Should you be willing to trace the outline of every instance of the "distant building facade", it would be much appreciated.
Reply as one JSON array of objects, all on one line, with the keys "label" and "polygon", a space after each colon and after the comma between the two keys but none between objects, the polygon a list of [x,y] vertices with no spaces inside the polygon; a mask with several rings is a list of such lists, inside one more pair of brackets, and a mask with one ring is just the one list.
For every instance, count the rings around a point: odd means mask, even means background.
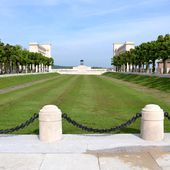
[{"label": "distant building facade", "polygon": [[29,51],[32,52],[36,52],[40,53],[45,56],[49,58],[51,58],[51,44],[39,44],[35,42],[31,43],[29,43]]},{"label": "distant building facade", "polygon": [[[35,42],[31,42],[30,44],[29,42],[29,52],[40,53],[45,56],[49,58],[53,57],[51,55],[51,44],[39,44]],[[36,68],[36,73],[37,71],[37,70],[42,70],[43,66],[42,64],[40,67],[40,69],[37,68],[38,66]],[[51,73],[52,68],[50,65],[48,68],[48,69]]]},{"label": "distant building facade", "polygon": [[[162,60],[160,60],[156,63],[158,63],[157,72],[161,74],[163,73],[163,64]],[[166,73],[170,73],[170,59],[167,59],[165,62]]]},{"label": "distant building facade", "polygon": [[114,43],[113,46],[113,56],[118,55],[125,52],[131,50],[129,49],[134,49],[135,48],[135,44],[132,42],[128,42],[128,41],[124,43]]},{"label": "distant building facade", "polygon": [[[113,46],[113,56],[116,56],[121,54],[122,53],[127,52],[125,51],[130,51],[130,49],[134,49],[135,48],[135,44],[132,42],[125,41],[127,42],[123,43],[114,43]],[[131,68],[133,66],[129,66],[128,62],[126,68],[127,66],[127,73]],[[114,65],[113,67],[114,71],[116,71],[116,67]],[[125,70],[125,65],[120,69]]]}]

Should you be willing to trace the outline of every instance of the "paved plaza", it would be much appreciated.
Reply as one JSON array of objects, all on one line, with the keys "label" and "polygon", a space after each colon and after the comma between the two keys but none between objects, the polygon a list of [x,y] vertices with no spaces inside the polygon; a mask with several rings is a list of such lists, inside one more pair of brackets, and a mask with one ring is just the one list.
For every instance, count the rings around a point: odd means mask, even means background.
[{"label": "paved plaza", "polygon": [[163,141],[157,142],[146,141],[140,138],[139,135],[129,134],[118,134],[114,135],[63,135],[62,140],[51,144],[39,142],[38,136],[34,135],[0,135],[0,170],[68,170],[170,170],[170,134],[165,134],[165,137]]}]

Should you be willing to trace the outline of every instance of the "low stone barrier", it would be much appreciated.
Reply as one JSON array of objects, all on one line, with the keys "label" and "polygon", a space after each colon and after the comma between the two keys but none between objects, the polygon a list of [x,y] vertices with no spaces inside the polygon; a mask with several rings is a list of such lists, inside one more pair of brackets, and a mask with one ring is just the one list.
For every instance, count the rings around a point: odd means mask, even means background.
[{"label": "low stone barrier", "polygon": [[141,120],[140,135],[142,139],[152,141],[162,141],[164,138],[164,117],[168,118],[169,122],[170,120],[170,116],[168,112],[164,112],[160,107],[160,106],[153,104],[149,104],[144,107],[140,113],[136,113],[132,118],[123,123],[119,125],[114,126],[110,128],[102,129],[88,127],[79,123],[71,118],[65,113],[62,113],[60,109],[57,106],[53,105],[47,105],[42,108],[39,113],[40,114],[35,114],[30,118],[24,122],[17,126],[12,128],[0,130],[0,134],[6,134],[14,132],[24,128],[28,126],[33,122],[39,118],[39,137],[40,141],[48,143],[55,142],[61,140],[62,136],[62,118],[72,125],[85,131],[99,133],[107,133],[112,132],[123,129],[124,128],[130,125],[136,121],[137,119],[141,118]]},{"label": "low stone barrier", "polygon": [[81,70],[67,69],[53,69],[53,72],[56,72],[60,74],[76,75],[102,75],[103,73],[107,72],[107,69],[97,69],[85,70]]},{"label": "low stone barrier", "polygon": [[[73,120],[65,114],[62,114],[60,109],[56,106],[52,105],[45,106],[40,112],[39,114],[40,126],[40,140],[43,141],[48,142],[60,140],[62,136],[62,122],[61,124],[62,117],[75,126],[84,130],[95,132],[103,133],[112,131],[119,130],[128,126],[132,123],[137,119],[141,117],[141,130],[140,128],[141,133],[140,135],[142,139],[146,140],[155,141],[159,141],[163,140],[164,136],[164,113],[162,109],[157,105],[153,104],[148,104],[150,105],[146,105],[142,110],[141,113],[137,113],[134,117],[126,122],[114,127],[107,129],[99,129],[89,128],[85,126],[80,124]],[[170,115],[166,112],[165,111],[165,115],[170,121]]]},{"label": "low stone barrier", "polygon": [[106,70],[108,69],[101,68],[95,69],[88,66],[83,65],[79,65],[79,66],[71,68],[72,69],[54,69],[51,71],[56,72],[60,74],[66,74],[81,75],[100,75],[108,71]]}]

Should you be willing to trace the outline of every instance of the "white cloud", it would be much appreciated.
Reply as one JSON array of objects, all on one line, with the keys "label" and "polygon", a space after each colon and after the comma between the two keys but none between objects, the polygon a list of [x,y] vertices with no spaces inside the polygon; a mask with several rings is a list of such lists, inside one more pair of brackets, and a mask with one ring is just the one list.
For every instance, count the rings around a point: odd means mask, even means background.
[{"label": "white cloud", "polygon": [[110,59],[112,56],[112,43],[115,42],[134,41],[137,45],[143,42],[150,41],[156,39],[159,34],[165,34],[169,32],[170,24],[168,21],[170,20],[170,16],[161,16],[163,17],[158,17],[138,20],[124,23],[120,24],[109,24],[101,25],[100,28],[95,27],[88,29],[80,31],[76,33],[70,37],[66,37],[61,42],[60,38],[57,42],[53,42],[55,50],[54,56],[56,57],[57,64],[64,65],[68,65],[70,62],[70,65],[75,65],[79,63],[79,59],[84,58],[88,65],[92,63],[97,66],[110,66]]},{"label": "white cloud", "polygon": [[[151,7],[156,5],[157,4],[162,4],[166,2],[168,2],[168,0],[148,0],[138,1],[132,0],[127,3],[126,4],[123,0],[113,2],[108,0],[106,3],[103,3],[103,1],[90,1],[93,2],[90,7],[91,7],[90,9],[86,8],[84,8],[83,4],[76,2],[82,2],[84,1],[82,0],[72,0],[75,1],[77,5],[76,5],[73,3],[66,2],[71,6],[72,6],[73,12],[74,12],[79,15],[77,16],[84,17],[101,16],[103,16],[120,12],[122,11],[123,12],[127,10],[133,10],[133,8],[146,7],[148,8],[149,6]],[[88,0],[83,0],[86,2],[88,2]],[[107,4],[107,3],[108,1],[108,6],[104,4]],[[113,3],[110,3],[109,2],[111,2]]]},{"label": "white cloud", "polygon": [[69,37],[67,36],[64,38],[62,42],[60,40],[60,44],[65,44],[65,43],[69,44],[84,45],[88,45],[89,43],[93,43],[107,41],[113,39],[121,38],[125,37],[130,36],[137,34],[135,35],[149,34],[163,30],[168,30],[170,27],[170,23],[168,22],[170,19],[170,14],[169,16],[165,16],[145,18],[137,20],[127,21],[118,24],[114,23],[106,23],[102,25],[99,25],[78,31],[73,34],[72,35],[68,41]]},{"label": "white cloud", "polygon": [[[100,0],[1,0],[0,7],[0,16],[5,24],[4,25],[11,20],[12,30],[9,25],[7,28],[0,27],[0,32],[2,36],[0,38],[5,37],[8,42],[12,41],[17,43],[26,44],[30,41],[47,42],[51,42],[54,46],[54,58],[56,55],[56,60],[57,64],[70,65],[76,65],[80,58],[84,57],[87,63],[100,66],[110,66],[110,59],[112,55],[112,43],[118,41],[127,41],[125,40],[134,41],[138,44],[144,41],[149,41],[154,39],[159,34],[164,34],[169,32],[170,24],[170,16],[163,16],[168,13],[160,10],[160,15],[159,17],[152,17],[151,13],[155,12],[157,16],[159,15],[157,12],[159,4],[163,4],[169,0],[145,0],[141,1],[135,0],[130,0],[126,2],[123,0],[116,1],[110,0],[106,1]],[[129,11],[135,9],[136,11],[142,7],[141,11],[145,12],[145,6],[149,9],[156,7],[156,10],[148,10],[149,15],[144,13],[145,17],[142,19],[142,15],[135,14],[136,16],[129,15],[128,17],[123,15]],[[32,10],[32,6],[39,7],[43,6],[52,7],[59,7],[57,8],[47,8],[47,12],[43,9],[35,8]],[[30,14],[25,13],[23,12],[26,6],[30,7],[26,11],[30,8]],[[111,14],[117,14],[115,19],[114,16],[111,20],[107,15]],[[15,17],[14,19],[8,20],[8,17]],[[31,16],[31,10],[34,13]]]}]

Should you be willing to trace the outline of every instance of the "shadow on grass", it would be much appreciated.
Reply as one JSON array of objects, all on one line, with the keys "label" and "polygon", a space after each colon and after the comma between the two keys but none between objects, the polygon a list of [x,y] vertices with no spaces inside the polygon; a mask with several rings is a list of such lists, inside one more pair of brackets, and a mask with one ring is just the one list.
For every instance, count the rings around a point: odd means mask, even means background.
[{"label": "shadow on grass", "polygon": [[38,136],[39,132],[39,129],[36,129],[31,132],[33,134],[37,134]]},{"label": "shadow on grass", "polygon": [[140,133],[140,130],[135,128],[126,128],[121,130],[120,129],[119,133],[134,133],[132,134],[136,133]]},{"label": "shadow on grass", "polygon": [[145,86],[150,88],[154,88],[162,91],[170,92],[170,78],[166,77],[158,77],[154,76],[140,75],[129,74],[117,73],[113,73],[110,72],[102,74],[109,77],[117,78],[115,79],[120,79],[126,81],[131,82]]}]

